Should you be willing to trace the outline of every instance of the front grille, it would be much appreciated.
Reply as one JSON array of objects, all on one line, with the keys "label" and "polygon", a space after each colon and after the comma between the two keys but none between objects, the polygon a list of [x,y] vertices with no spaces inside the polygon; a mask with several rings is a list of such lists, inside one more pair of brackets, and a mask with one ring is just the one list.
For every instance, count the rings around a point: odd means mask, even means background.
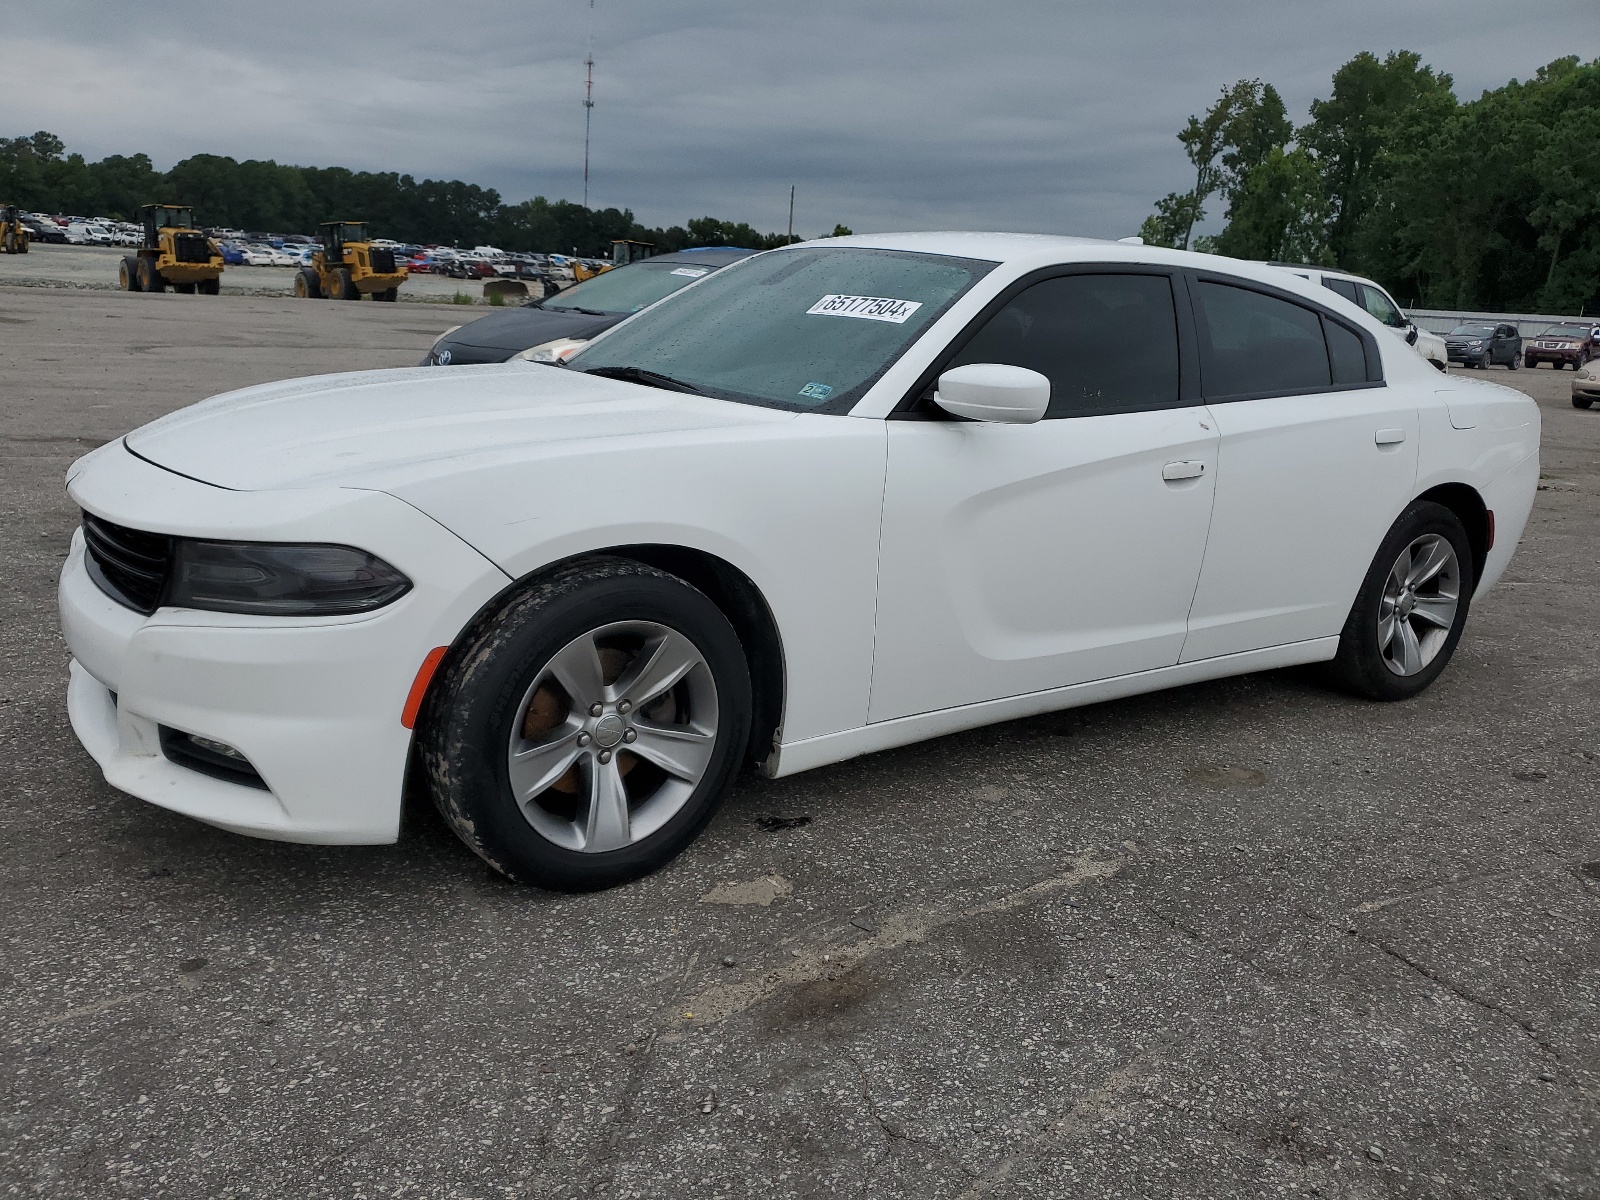
[{"label": "front grille", "polygon": [[379,247],[371,247],[369,251],[369,260],[372,271],[379,274],[395,273],[396,269],[396,261],[393,251],[387,248]]},{"label": "front grille", "polygon": [[84,512],[82,525],[86,543],[86,563],[89,573],[101,590],[123,606],[148,615],[158,608],[165,593],[172,563],[172,543],[170,537],[126,528]]},{"label": "front grille", "polygon": [[178,233],[174,235],[174,255],[177,261],[183,263],[209,263],[211,256],[211,251],[208,239],[198,233]]}]

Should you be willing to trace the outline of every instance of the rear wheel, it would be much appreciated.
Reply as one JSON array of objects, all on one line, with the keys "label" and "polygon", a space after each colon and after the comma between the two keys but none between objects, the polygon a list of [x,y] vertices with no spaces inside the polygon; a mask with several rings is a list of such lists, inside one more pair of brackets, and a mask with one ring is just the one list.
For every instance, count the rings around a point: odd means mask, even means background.
[{"label": "rear wheel", "polygon": [[397,302],[398,292],[398,287],[392,287],[374,294],[375,299],[386,302]]},{"label": "rear wheel", "polygon": [[1431,501],[1416,501],[1400,516],[1382,543],[1342,630],[1338,654],[1330,666],[1334,679],[1346,689],[1374,700],[1393,701],[1413,697],[1432,683],[1448,664],[1463,630],[1474,583],[1471,547],[1461,522],[1452,510]]},{"label": "rear wheel", "polygon": [[119,265],[118,280],[119,286],[122,290],[131,292],[141,290],[138,272],[138,260],[136,256],[124,256]]},{"label": "rear wheel", "polygon": [[140,257],[137,262],[137,278],[142,291],[155,293],[164,292],[167,286],[166,279],[156,270],[154,258]]},{"label": "rear wheel", "polygon": [[196,290],[196,284],[191,282],[189,283],[178,283],[173,285],[173,292],[180,294],[195,294]]},{"label": "rear wheel", "polygon": [[315,271],[310,269],[303,269],[297,272],[293,285],[293,294],[299,298],[321,298],[320,281]]},{"label": "rear wheel", "polygon": [[672,575],[626,560],[603,558],[572,564],[532,587],[456,650],[429,692],[419,744],[428,786],[440,811],[463,841],[497,870],[519,881],[565,892],[613,887],[656,870],[681,852],[713,817],[747,748],[751,704],[750,682],[742,647],[724,615],[705,595]]},{"label": "rear wheel", "polygon": [[199,281],[196,286],[197,290],[200,294],[214,296],[220,294],[220,277]]}]

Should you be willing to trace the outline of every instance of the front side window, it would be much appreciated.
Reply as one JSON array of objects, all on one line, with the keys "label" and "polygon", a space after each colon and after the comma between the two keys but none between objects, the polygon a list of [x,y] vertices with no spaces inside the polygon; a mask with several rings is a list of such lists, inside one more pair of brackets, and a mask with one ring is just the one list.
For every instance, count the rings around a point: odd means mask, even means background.
[{"label": "front side window", "polygon": [[1389,327],[1403,328],[1407,323],[1405,318],[1386,294],[1379,289],[1367,284],[1361,284],[1360,291],[1363,305],[1367,312]]},{"label": "front side window", "polygon": [[1329,355],[1318,314],[1296,304],[1251,289],[1202,280],[1195,290],[1201,317],[1202,379],[1207,398],[1223,398],[1280,394],[1329,387],[1332,383]]},{"label": "front side window", "polygon": [[769,252],[723,268],[671,302],[635,315],[566,361],[567,369],[611,375],[774,408],[845,412],[954,301],[995,266],[992,262],[929,254],[850,247],[806,247]]},{"label": "front side window", "polygon": [[1170,278],[1160,274],[1073,274],[1034,283],[994,314],[949,363],[951,367],[974,363],[994,363],[1024,367],[1050,378],[1051,396],[1045,419],[1134,411],[1173,406],[1179,400],[1179,358],[1176,315]]}]

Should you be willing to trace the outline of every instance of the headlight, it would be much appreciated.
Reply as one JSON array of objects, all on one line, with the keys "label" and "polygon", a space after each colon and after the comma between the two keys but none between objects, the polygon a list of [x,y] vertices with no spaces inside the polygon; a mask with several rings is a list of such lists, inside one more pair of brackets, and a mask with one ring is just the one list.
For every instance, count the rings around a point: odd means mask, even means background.
[{"label": "headlight", "polygon": [[205,610],[266,615],[321,616],[368,612],[393,602],[412,588],[411,579],[378,557],[352,547],[335,545],[201,541],[174,539],[174,568],[167,604]]},{"label": "headlight", "polygon": [[513,359],[543,363],[563,362],[587,344],[588,339],[561,338],[537,345],[512,356]]},{"label": "headlight", "polygon": [[1467,343],[1467,347],[1471,349],[1478,349],[1483,347],[1483,340],[1474,340]]}]

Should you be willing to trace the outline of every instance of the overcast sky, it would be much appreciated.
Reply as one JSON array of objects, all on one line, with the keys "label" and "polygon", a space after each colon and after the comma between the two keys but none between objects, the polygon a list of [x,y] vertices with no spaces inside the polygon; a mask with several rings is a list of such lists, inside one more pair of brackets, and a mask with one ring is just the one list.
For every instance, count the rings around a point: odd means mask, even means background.
[{"label": "overcast sky", "polygon": [[[595,0],[592,18],[595,70],[590,203],[631,208],[646,224],[673,224],[706,214],[782,230],[791,182],[798,187],[796,231],[979,228],[1119,236],[1133,234],[1157,197],[1190,184],[1176,131],[1233,79],[1257,76],[1278,86],[1297,120],[1354,52],[1411,49],[1452,77],[1464,99],[1566,54],[1600,57],[1597,0],[1204,0]],[[582,197],[584,59],[592,27],[588,0],[274,0],[269,4],[199,0],[0,0],[0,136],[49,129],[88,157],[147,151],[161,169],[194,152],[462,179],[497,188],[505,199]]]}]

